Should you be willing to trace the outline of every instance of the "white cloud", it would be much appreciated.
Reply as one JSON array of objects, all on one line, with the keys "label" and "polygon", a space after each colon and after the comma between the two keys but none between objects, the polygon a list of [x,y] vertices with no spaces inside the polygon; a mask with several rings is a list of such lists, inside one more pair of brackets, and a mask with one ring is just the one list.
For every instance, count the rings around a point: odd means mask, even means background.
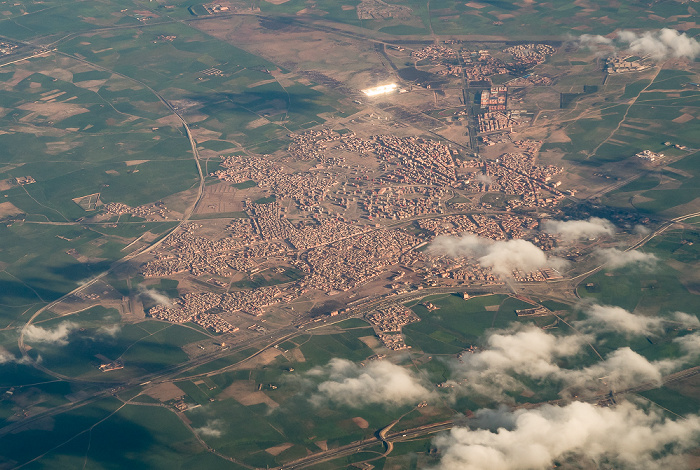
[{"label": "white cloud", "polygon": [[526,326],[516,324],[509,330],[497,331],[489,335],[483,348],[473,353],[465,353],[460,356],[459,361],[452,362],[452,381],[455,386],[468,389],[482,395],[505,399],[503,391],[519,389],[523,386],[510,374],[517,374],[539,380],[560,377],[563,371],[557,363],[558,360],[579,354],[590,338],[584,335],[554,336],[532,325]]},{"label": "white cloud", "polygon": [[620,41],[629,45],[629,51],[636,54],[650,57],[657,60],[662,60],[670,58],[678,58],[682,57],[692,59],[700,55],[700,43],[695,39],[677,31],[669,28],[665,28],[657,31],[647,31],[641,34],[630,31],[620,31],[617,36]]},{"label": "white cloud", "polygon": [[683,364],[683,360],[677,360],[669,359],[650,362],[645,358],[627,347],[622,347],[609,354],[604,360],[582,369],[576,370],[561,369],[557,376],[576,392],[612,390],[617,391],[644,384],[651,383],[657,386],[661,386],[663,376],[672,372],[677,369]]},{"label": "white cloud", "polygon": [[102,335],[114,337],[121,331],[121,325],[119,324],[112,324],[114,325],[103,326],[99,328],[98,327],[97,333]]},{"label": "white cloud", "polygon": [[513,370],[534,377],[544,377],[560,369],[553,363],[553,359],[571,356],[579,353],[586,342],[586,337],[582,335],[574,335],[558,337],[547,333],[541,329],[534,326],[515,326],[515,330],[494,333],[489,336],[483,349],[475,353],[466,353],[461,356],[461,360],[466,369],[483,371],[487,372]]},{"label": "white cloud", "polygon": [[587,318],[581,321],[575,323],[577,327],[598,332],[602,332],[606,331],[620,333],[624,333],[630,335],[651,335],[663,332],[663,325],[664,319],[657,317],[650,317],[634,314],[620,307],[594,304],[589,304],[583,308]]},{"label": "white cloud", "polygon": [[224,424],[224,421],[219,419],[212,420],[208,420],[205,426],[198,428],[194,428],[194,431],[202,436],[207,437],[212,437],[217,438],[222,436],[223,432],[222,428]]},{"label": "white cloud", "polygon": [[671,58],[686,58],[692,60],[700,55],[700,44],[696,39],[669,28],[639,33],[631,31],[621,31],[615,35],[613,39],[597,35],[583,35],[578,38],[578,42],[585,47],[595,50],[599,47],[606,47],[657,60],[663,60]]},{"label": "white cloud", "polygon": [[587,220],[579,220],[563,221],[547,220],[542,223],[541,227],[544,232],[557,235],[565,241],[573,241],[586,238],[596,238],[602,235],[613,235],[615,232],[615,227],[611,222],[606,219],[592,217]]},{"label": "white cloud", "polygon": [[14,362],[16,358],[6,350],[3,348],[0,352],[0,364],[3,364],[7,363]]},{"label": "white cloud", "polygon": [[634,226],[633,231],[636,235],[640,235],[645,236],[652,232],[651,231],[648,227],[640,224],[638,224]]},{"label": "white cloud", "polygon": [[610,268],[615,269],[630,265],[636,265],[637,267],[649,269],[653,268],[659,260],[654,254],[641,252],[636,250],[622,251],[615,248],[608,248],[606,249],[598,249],[595,253],[601,262],[605,262],[606,266]]},{"label": "white cloud", "polygon": [[683,326],[687,328],[700,328],[700,321],[696,315],[693,315],[682,312],[674,312],[672,316],[673,316],[674,320],[679,323]]},{"label": "white cloud", "polygon": [[700,320],[695,316],[680,312],[673,313],[670,318],[645,316],[632,313],[620,307],[588,303],[582,305],[582,310],[586,315],[586,319],[575,322],[576,327],[582,330],[590,332],[612,332],[638,336],[645,336],[663,333],[665,324],[674,324],[689,328],[695,328],[700,327]]},{"label": "white cloud", "polygon": [[167,306],[168,307],[172,307],[172,303],[171,299],[157,290],[141,287],[140,289],[141,293],[146,295],[149,297],[159,305]]},{"label": "white cloud", "polygon": [[[473,353],[463,353],[458,360],[451,363],[452,371],[451,384],[455,386],[457,391],[470,391],[486,396],[507,400],[506,392],[525,388],[515,377],[520,376],[539,381],[556,381],[567,387],[561,395],[590,394],[610,389],[618,391],[646,383],[660,384],[663,376],[676,370],[692,358],[689,352],[682,358],[650,361],[626,347],[613,351],[602,360],[589,366],[578,369],[569,369],[561,367],[562,360],[579,355],[594,338],[593,334],[584,334],[557,336],[548,333],[534,326],[515,326],[510,330],[493,332],[487,339],[483,348]],[[615,328],[640,329],[623,314],[621,318],[612,322]],[[680,345],[684,351],[700,351],[700,340],[688,339]]]},{"label": "white cloud", "polygon": [[575,402],[563,407],[546,405],[534,410],[499,411],[483,410],[476,412],[477,422],[506,425],[493,430],[479,428],[473,429],[462,427],[453,428],[450,433],[436,437],[434,441],[442,456],[435,470],[531,470],[552,468],[556,462],[579,456],[589,459],[592,467],[599,466],[613,468],[642,470],[646,469],[681,468],[683,463],[678,457],[681,452],[696,447],[700,433],[700,417],[693,415],[686,416],[683,420],[673,421],[654,411],[644,411],[627,402],[614,407],[598,407],[584,402]]},{"label": "white cloud", "polygon": [[312,395],[311,401],[319,406],[325,402],[333,402],[352,407],[357,407],[369,404],[385,404],[395,406],[418,403],[431,398],[435,396],[435,392],[427,388],[426,384],[407,369],[384,360],[380,361],[371,361],[364,367],[359,366],[352,362],[344,359],[333,358],[327,366],[313,369],[308,373],[312,376],[328,378],[317,386],[317,392]]},{"label": "white cloud", "polygon": [[29,357],[16,357],[11,353],[4,348],[0,346],[0,365],[5,364],[11,363],[24,364],[28,364],[32,362]]},{"label": "white cloud", "polygon": [[476,177],[476,180],[481,183],[489,185],[493,183],[493,178],[490,176],[483,173],[479,173]]},{"label": "white cloud", "polygon": [[446,255],[453,257],[468,257],[475,258],[484,267],[490,268],[495,272],[502,275],[508,275],[516,268],[527,272],[544,267],[553,267],[560,270],[566,265],[565,261],[555,257],[549,257],[539,248],[530,242],[522,239],[503,241],[495,241],[467,233],[457,237],[444,235],[436,237],[429,249],[430,253]]},{"label": "white cloud", "polygon": [[680,345],[681,349],[685,354],[687,359],[690,360],[697,358],[700,354],[700,334],[696,333],[691,334],[680,337],[674,339],[674,342]]},{"label": "white cloud", "polygon": [[30,342],[41,342],[59,345],[65,345],[68,343],[67,338],[73,330],[77,329],[77,325],[69,321],[63,321],[55,329],[47,329],[34,325],[30,325],[25,331],[25,339]]},{"label": "white cloud", "polygon": [[613,41],[612,39],[604,36],[599,35],[595,35],[583,34],[578,38],[579,44],[586,46],[592,46],[594,47],[600,45],[612,45]]}]

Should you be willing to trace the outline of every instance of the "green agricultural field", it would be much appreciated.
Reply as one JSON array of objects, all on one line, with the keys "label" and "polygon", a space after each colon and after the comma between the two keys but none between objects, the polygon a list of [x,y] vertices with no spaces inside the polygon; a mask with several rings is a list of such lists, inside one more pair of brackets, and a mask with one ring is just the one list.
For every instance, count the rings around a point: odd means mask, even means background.
[{"label": "green agricultural field", "polygon": [[[206,338],[203,334],[181,326],[154,322],[120,325],[120,318],[116,310],[94,307],[65,318],[59,318],[36,323],[34,328],[39,328],[44,331],[58,331],[62,328],[68,332],[59,342],[47,342],[33,339],[31,332],[27,333],[24,340],[32,347],[30,354],[35,358],[40,355],[44,366],[51,370],[65,375],[110,381],[117,381],[154,371],[186,361],[188,356],[179,348],[185,344]],[[118,360],[124,361],[124,369],[104,373],[98,370],[99,365],[109,360]]]},{"label": "green agricultural field", "polygon": [[[463,35],[467,30],[470,34],[493,35],[506,34],[519,39],[535,38],[535,31],[544,21],[548,25],[547,33],[551,35],[569,34],[574,27],[590,34],[605,34],[616,29],[673,27],[674,22],[681,23],[688,12],[681,5],[664,3],[659,5],[645,6],[638,4],[628,4],[612,7],[601,1],[592,2],[585,7],[560,0],[547,3],[539,1],[521,5],[499,0],[489,0],[465,3],[454,0],[438,0],[427,4],[413,0],[404,0],[396,3],[412,8],[410,15],[399,19],[369,20],[360,21],[353,9],[341,9],[338,4],[327,1],[316,2],[314,9],[306,14],[387,34],[424,36],[432,31],[444,35]],[[265,13],[296,14],[307,6],[300,0],[292,0],[279,5],[260,4]]]},{"label": "green agricultural field", "polygon": [[[225,357],[211,361],[206,364],[187,370],[176,377],[176,378],[183,377],[187,377],[216,371],[240,362],[249,357],[258,350],[250,347],[239,352],[237,352]],[[220,378],[220,375],[215,376]]]},{"label": "green agricultural field", "polygon": [[[214,468],[232,468],[229,463],[208,454],[176,416],[170,411],[158,407],[131,405],[124,406],[115,399],[106,399],[75,411],[60,415],[57,419],[63,430],[60,435],[46,430],[28,431],[18,434],[16,438],[3,441],[3,457],[25,463],[38,447],[45,452],[56,448],[42,457],[41,463],[54,467],[66,467],[87,464],[98,466],[108,466],[116,463],[133,468],[151,468],[185,464],[189,461],[206,462]],[[35,440],[32,451],[20,442],[30,437]],[[123,436],[118,447],[114,445],[114,435]],[[90,428],[96,419],[102,419],[101,423]]]},{"label": "green agricultural field", "polygon": [[677,390],[676,387],[671,388],[667,387],[660,387],[662,388],[641,392],[640,395],[654,403],[663,407],[669,410],[673,413],[681,414],[696,413],[700,412],[700,402],[696,396],[689,395],[688,393],[681,390]]},{"label": "green agricultural field", "polygon": [[331,358],[338,357],[345,358],[354,361],[360,361],[374,354],[375,353],[357,338],[363,336],[367,336],[367,330],[351,330],[341,334],[331,335],[314,335],[299,346],[301,351],[308,362],[314,364],[326,364]]},{"label": "green agricultural field", "polygon": [[700,192],[698,176],[700,176],[700,169],[696,152],[670,165],[671,167],[693,176],[690,177],[675,173],[669,173],[669,175],[680,183],[678,187],[665,189],[658,188],[650,189],[639,194],[645,198],[649,198],[651,200],[645,200],[634,204],[640,209],[652,212],[674,212],[674,207],[688,203],[700,196]]},{"label": "green agricultural field", "polygon": [[[581,297],[593,299],[600,303],[610,305],[616,305],[631,311],[638,308],[645,312],[656,314],[677,311],[694,312],[697,299],[697,295],[691,292],[686,284],[689,280],[685,274],[674,269],[662,261],[655,268],[643,270],[637,269],[621,269],[613,271],[602,271],[588,278],[578,287],[578,292]],[[656,251],[657,254],[663,256],[660,252]]]},{"label": "green agricultural field", "polygon": [[479,337],[487,330],[493,328],[500,328],[506,326],[516,319],[513,312],[503,311],[501,305],[506,297],[497,295],[478,297],[466,301],[457,295],[448,295],[435,298],[428,297],[423,301],[429,301],[439,308],[430,312],[422,305],[413,306],[413,311],[421,317],[421,321],[407,326],[403,329],[408,344],[419,348],[423,351],[430,354],[455,354],[467,348],[478,341]]}]

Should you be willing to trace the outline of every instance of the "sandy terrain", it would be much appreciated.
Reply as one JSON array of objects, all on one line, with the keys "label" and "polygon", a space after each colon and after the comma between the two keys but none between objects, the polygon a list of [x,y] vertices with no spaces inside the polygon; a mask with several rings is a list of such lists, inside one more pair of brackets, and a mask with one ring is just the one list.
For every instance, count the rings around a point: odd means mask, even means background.
[{"label": "sandy terrain", "polygon": [[328,449],[327,440],[323,440],[321,441],[316,441],[315,444],[323,451],[327,451]]},{"label": "sandy terrain", "polygon": [[157,399],[163,402],[174,399],[179,398],[185,395],[183,391],[174,384],[170,382],[164,382],[146,390],[144,393],[149,396],[153,398]]},{"label": "sandy terrain", "polygon": [[4,191],[12,188],[16,186],[17,185],[13,182],[15,178],[9,178],[7,179],[0,180],[0,191]]},{"label": "sandy terrain", "polygon": [[292,360],[296,362],[305,362],[306,360],[302,352],[299,348],[296,348],[289,351],[292,357]]},{"label": "sandy terrain", "polygon": [[229,184],[225,183],[220,183],[206,188],[202,199],[197,209],[196,214],[207,213],[232,212],[244,210],[242,205],[243,196],[235,197],[238,190]]},{"label": "sandy terrain", "polygon": [[291,443],[284,443],[279,445],[265,449],[265,453],[266,452],[271,455],[276,456],[288,449],[292,447],[294,445]]},{"label": "sandy terrain", "polygon": [[363,418],[361,417],[356,417],[352,418],[352,420],[359,428],[363,429],[367,429],[369,426],[369,422]]},{"label": "sandy terrain", "polygon": [[20,214],[24,212],[15,206],[10,202],[2,202],[0,205],[0,218],[3,217]]},{"label": "sandy terrain", "polygon": [[671,121],[678,123],[684,123],[694,119],[694,116],[691,115],[686,113],[676,118]]},{"label": "sandy terrain", "polygon": [[51,103],[24,103],[17,108],[24,110],[32,111],[38,114],[45,116],[54,121],[59,121],[83,113],[89,112],[89,109],[77,105],[60,102],[55,102]]},{"label": "sandy terrain", "polygon": [[257,391],[257,385],[251,381],[240,381],[232,384],[221,392],[218,397],[219,399],[232,398],[246,406],[254,405],[264,403],[274,409],[280,405],[270,398],[262,391]]},{"label": "sandy terrain", "polygon": [[363,337],[359,337],[358,339],[364,343],[370,348],[372,349],[377,348],[381,346],[380,342],[376,336],[367,336]]}]

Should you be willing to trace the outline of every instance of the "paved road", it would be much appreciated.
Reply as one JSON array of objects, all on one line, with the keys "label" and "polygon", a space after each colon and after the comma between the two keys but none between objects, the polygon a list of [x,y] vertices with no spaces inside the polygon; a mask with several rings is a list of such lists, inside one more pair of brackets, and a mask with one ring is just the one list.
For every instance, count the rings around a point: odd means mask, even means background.
[{"label": "paved road", "polygon": [[[157,240],[148,246],[134,252],[113,263],[109,269],[99,274],[65,295],[43,307],[33,314],[23,327],[18,340],[18,345],[23,358],[28,358],[27,348],[24,342],[24,337],[28,328],[37,317],[60,302],[94,284],[119,267],[136,257],[144,254],[154,249],[166,240],[168,236],[180,228],[183,224],[187,223],[201,200],[205,183],[196,143],[191,133],[189,125],[180,113],[159,93],[141,81],[96,64],[76,56],[58,51],[53,51],[57,54],[65,56],[94,68],[108,72],[139,84],[147,89],[157,97],[181,122],[188,138],[200,180],[196,199],[186,210],[179,224],[165,236]],[[36,362],[32,362],[35,367],[52,376],[64,380],[72,380],[68,377],[56,373]]]},{"label": "paved road", "polygon": [[[452,429],[456,424],[452,421],[434,423],[389,434],[388,431],[397,424],[398,419],[377,432],[373,438],[355,442],[333,449],[316,453],[306,457],[290,462],[275,469],[276,470],[296,470],[309,467],[316,464],[354,454],[372,446],[384,443],[386,450],[384,456],[389,454],[395,442],[405,441],[423,437]],[[599,394],[580,400],[592,403],[596,403],[603,400],[627,394],[640,392],[656,388],[660,385],[654,381],[612,393]],[[662,385],[682,380],[700,374],[700,365],[663,377]],[[528,408],[546,405],[563,406],[572,401],[567,399],[560,399],[536,404],[526,404]]]}]

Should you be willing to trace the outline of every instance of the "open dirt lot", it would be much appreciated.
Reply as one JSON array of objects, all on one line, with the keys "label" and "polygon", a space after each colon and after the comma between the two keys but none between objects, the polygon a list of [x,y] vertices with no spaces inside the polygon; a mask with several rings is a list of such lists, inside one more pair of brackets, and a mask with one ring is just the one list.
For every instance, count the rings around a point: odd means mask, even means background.
[{"label": "open dirt lot", "polygon": [[169,382],[165,382],[148,389],[143,393],[162,402],[164,402],[178,398],[179,398],[186,394],[179,388],[174,384]]},{"label": "open dirt lot", "polygon": [[252,381],[239,381],[241,382],[236,382],[223,390],[219,396],[219,399],[232,398],[246,406],[255,405],[263,403],[267,404],[270,408],[275,408],[279,406],[279,404],[270,398],[262,391],[257,391],[257,384]]}]

